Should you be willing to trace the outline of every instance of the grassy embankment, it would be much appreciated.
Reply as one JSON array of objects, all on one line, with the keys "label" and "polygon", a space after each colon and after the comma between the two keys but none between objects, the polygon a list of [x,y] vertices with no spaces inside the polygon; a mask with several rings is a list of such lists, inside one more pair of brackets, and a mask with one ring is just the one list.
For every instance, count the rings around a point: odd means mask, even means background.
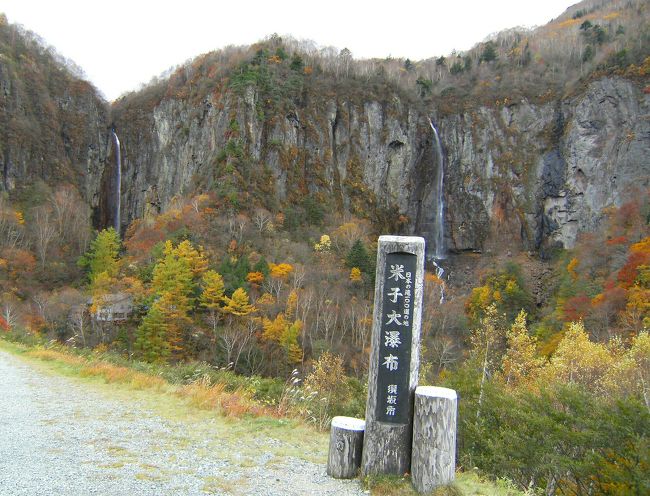
[{"label": "grassy embankment", "polygon": [[[317,463],[326,464],[328,435],[291,416],[282,391],[277,391],[277,384],[258,379],[255,384],[247,384],[247,379],[238,377],[227,371],[213,371],[212,375],[206,373],[205,365],[181,366],[152,366],[135,362],[130,367],[128,362],[117,364],[124,359],[107,353],[95,352],[74,353],[60,347],[27,346],[0,339],[0,349],[24,360],[46,373],[62,375],[84,383],[110,397],[125,401],[137,401],[163,418],[187,420],[188,424],[216,416],[223,419],[230,434],[240,439],[265,435],[278,439],[291,440],[276,452],[275,457],[294,456]],[[505,481],[489,482],[472,472],[458,472],[456,481],[453,485],[441,488],[434,494],[461,496],[465,495],[512,496],[523,494]],[[416,495],[408,478],[394,477],[372,477],[361,481],[375,495]]]}]

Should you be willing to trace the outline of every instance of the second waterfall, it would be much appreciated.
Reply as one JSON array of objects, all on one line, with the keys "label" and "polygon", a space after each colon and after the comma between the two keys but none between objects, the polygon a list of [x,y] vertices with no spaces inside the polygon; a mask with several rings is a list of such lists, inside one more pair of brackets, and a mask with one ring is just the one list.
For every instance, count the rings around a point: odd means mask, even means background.
[{"label": "second waterfall", "polygon": [[433,124],[431,120],[428,120],[433,132],[434,142],[434,151],[437,160],[437,164],[434,188],[435,188],[435,193],[436,209],[433,236],[434,247],[433,258],[438,261],[446,258],[444,227],[444,162],[441,142],[436,128]]},{"label": "second waterfall", "polygon": [[114,229],[119,235],[121,226],[121,156],[120,141],[114,129],[113,128],[112,135],[115,146],[116,168],[115,178],[116,184],[115,188],[114,215]]},{"label": "second waterfall", "polygon": [[440,288],[440,303],[444,303],[445,293],[445,286],[444,279],[445,271],[441,262],[446,256],[444,229],[444,157],[441,142],[436,128],[430,119],[428,120],[433,132],[434,142],[434,152],[437,164],[434,187],[435,189],[435,213],[433,231],[433,240],[434,248],[433,253],[430,259],[436,270],[436,274],[441,283]]}]

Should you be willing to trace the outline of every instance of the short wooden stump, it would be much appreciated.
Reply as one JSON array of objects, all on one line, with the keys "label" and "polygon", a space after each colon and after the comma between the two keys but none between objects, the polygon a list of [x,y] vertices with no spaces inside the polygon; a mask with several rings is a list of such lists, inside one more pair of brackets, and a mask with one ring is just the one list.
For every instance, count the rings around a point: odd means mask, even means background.
[{"label": "short wooden stump", "polygon": [[343,479],[346,478],[353,478],[357,476],[361,464],[364,430],[365,432],[365,420],[350,417],[338,416],[332,419],[331,424],[330,443],[329,448],[327,468],[327,474],[335,478]]},{"label": "short wooden stump", "polygon": [[452,483],[455,477],[456,432],[457,406],[457,392],[451,389],[431,386],[418,386],[415,391],[413,435],[411,467],[412,481],[415,488],[420,493],[430,491],[438,486]]}]

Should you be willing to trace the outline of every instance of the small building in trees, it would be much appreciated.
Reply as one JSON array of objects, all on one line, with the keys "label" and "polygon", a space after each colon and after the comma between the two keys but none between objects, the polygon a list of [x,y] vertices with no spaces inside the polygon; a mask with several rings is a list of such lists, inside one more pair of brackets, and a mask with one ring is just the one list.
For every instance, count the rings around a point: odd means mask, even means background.
[{"label": "small building in trees", "polygon": [[101,298],[101,304],[97,305],[95,312],[93,314],[93,318],[98,321],[110,322],[126,320],[133,311],[133,296],[127,293],[121,292],[119,293],[115,293],[103,295]]}]

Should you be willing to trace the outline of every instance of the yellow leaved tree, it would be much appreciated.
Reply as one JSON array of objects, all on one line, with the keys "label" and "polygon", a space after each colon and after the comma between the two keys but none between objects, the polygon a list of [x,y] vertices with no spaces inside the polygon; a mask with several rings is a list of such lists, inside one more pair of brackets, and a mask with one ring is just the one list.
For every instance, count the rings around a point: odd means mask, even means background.
[{"label": "yellow leaved tree", "polygon": [[529,335],[526,325],[526,313],[522,310],[518,315],[511,327],[506,333],[507,347],[506,351],[502,358],[502,371],[503,377],[507,385],[513,388],[529,386],[537,380],[541,371],[545,364],[545,359],[538,354],[536,339]]},{"label": "yellow leaved tree", "polygon": [[256,331],[256,319],[251,317],[259,310],[251,304],[248,293],[242,288],[237,288],[233,293],[231,297],[226,296],[222,297],[225,305],[220,309],[227,317],[227,323],[219,334],[219,338],[221,342],[226,355],[226,360],[227,366],[236,369],[239,359],[243,351],[254,338]]},{"label": "yellow leaved tree", "polygon": [[592,392],[600,395],[604,394],[606,388],[604,379],[607,371],[614,362],[614,357],[605,344],[591,341],[581,321],[569,323],[566,331],[556,350],[552,356],[548,365],[540,375],[544,384],[577,384]]},{"label": "yellow leaved tree", "polygon": [[213,270],[209,270],[203,273],[201,283],[202,291],[199,298],[201,306],[208,310],[208,319],[212,327],[212,341],[216,341],[218,323],[219,323],[222,306],[224,302],[224,291],[225,287],[223,278],[220,274]]},{"label": "yellow leaved tree", "polygon": [[257,310],[250,302],[247,292],[242,288],[238,288],[233,293],[231,297],[224,296],[225,305],[222,310],[224,313],[239,317],[248,315],[257,311]]},{"label": "yellow leaved tree", "polygon": [[165,246],[165,255],[170,253],[177,257],[185,259],[188,263],[191,271],[194,278],[199,278],[207,270],[208,263],[203,252],[203,249],[200,245],[198,248],[194,248],[189,240],[184,240],[174,249],[168,240]]},{"label": "yellow leaved tree", "polygon": [[354,283],[358,283],[362,282],[362,275],[361,271],[358,267],[354,267],[350,270],[350,274],[349,277],[350,281]]},{"label": "yellow leaved tree", "polygon": [[299,343],[299,338],[303,328],[302,322],[297,319],[292,321],[283,313],[279,313],[274,320],[266,318],[262,319],[263,331],[261,338],[266,347],[267,353],[270,359],[277,358],[283,359],[285,365],[295,365],[301,362],[303,357],[303,353],[302,348]]}]

